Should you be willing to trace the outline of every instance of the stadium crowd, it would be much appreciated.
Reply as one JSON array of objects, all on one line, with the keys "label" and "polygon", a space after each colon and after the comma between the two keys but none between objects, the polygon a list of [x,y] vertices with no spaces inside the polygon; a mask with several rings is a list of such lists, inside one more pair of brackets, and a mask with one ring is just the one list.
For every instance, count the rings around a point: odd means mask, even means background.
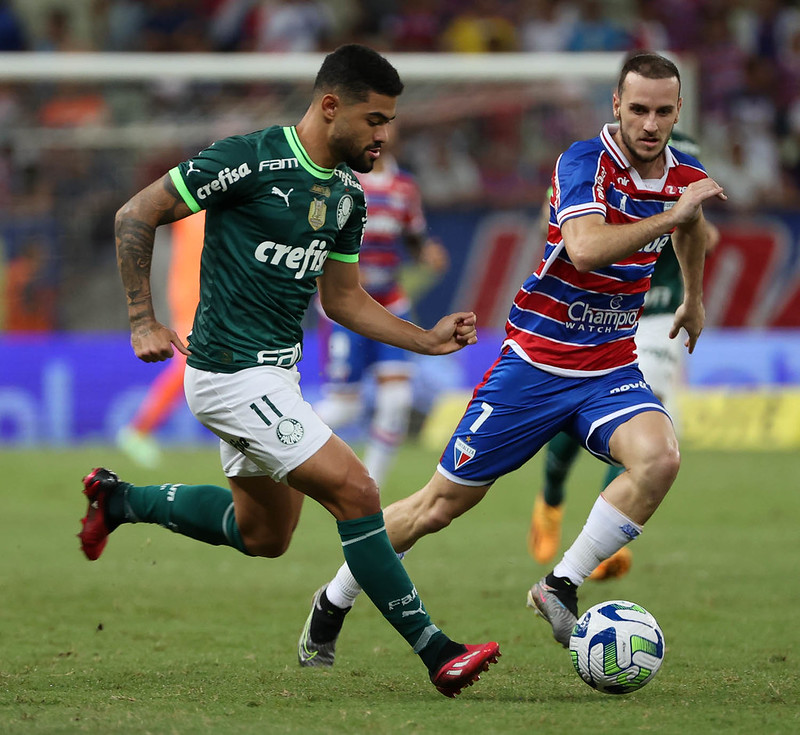
[{"label": "stadium crowd", "polygon": [[[729,192],[729,207],[748,212],[762,207],[789,208],[800,206],[800,3],[777,0],[480,0],[470,3],[451,0],[0,0],[0,52],[257,52],[272,53],[328,51],[343,42],[360,41],[386,52],[465,52],[469,53],[625,51],[646,48],[691,55],[697,62],[700,104],[698,131],[706,165]],[[113,214],[125,197],[161,172],[152,168],[181,160],[207,142],[208,130],[192,138],[186,127],[203,118],[218,120],[215,136],[272,122],[267,113],[276,97],[266,85],[105,85],[0,82],[0,261],[4,263],[5,305],[0,307],[0,329],[28,330],[85,328],[96,320],[96,309],[69,298],[96,266],[113,267]],[[486,104],[470,116],[451,104],[448,113],[429,117],[425,126],[403,121],[401,162],[416,174],[429,208],[500,207],[538,207],[552,168],[551,152],[576,136],[567,106],[554,99],[544,103]],[[179,130],[167,155],[163,148],[148,155],[141,145],[104,144],[98,129],[160,120]],[[91,145],[73,133],[82,128],[93,130]]]}]

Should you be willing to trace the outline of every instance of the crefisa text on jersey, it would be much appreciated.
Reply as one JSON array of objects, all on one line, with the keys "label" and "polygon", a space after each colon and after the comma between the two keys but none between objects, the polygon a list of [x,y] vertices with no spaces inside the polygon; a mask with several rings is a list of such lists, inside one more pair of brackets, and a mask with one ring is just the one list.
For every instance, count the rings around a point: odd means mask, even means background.
[{"label": "crefisa text on jersey", "polygon": [[232,168],[226,167],[219,172],[216,179],[201,187],[196,192],[197,198],[201,200],[205,199],[213,191],[227,191],[228,187],[233,184],[252,173],[247,163],[243,163],[236,167]]}]

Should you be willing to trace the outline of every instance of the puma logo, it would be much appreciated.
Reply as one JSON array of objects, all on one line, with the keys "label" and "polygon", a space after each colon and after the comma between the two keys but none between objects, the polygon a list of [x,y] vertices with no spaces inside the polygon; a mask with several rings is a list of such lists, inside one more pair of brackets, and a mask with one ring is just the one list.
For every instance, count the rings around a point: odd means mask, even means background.
[{"label": "puma logo", "polygon": [[273,186],[270,193],[279,196],[285,201],[287,207],[289,207],[289,195],[293,192],[293,188],[284,194],[277,186]]}]

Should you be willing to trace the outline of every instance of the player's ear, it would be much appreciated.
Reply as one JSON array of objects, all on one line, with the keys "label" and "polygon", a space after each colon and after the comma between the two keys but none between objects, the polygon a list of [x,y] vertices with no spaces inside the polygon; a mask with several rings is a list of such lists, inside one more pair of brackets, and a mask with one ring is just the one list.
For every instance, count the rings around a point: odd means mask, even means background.
[{"label": "player's ear", "polygon": [[332,120],[335,116],[340,105],[340,101],[337,95],[330,93],[326,93],[322,98],[320,104],[323,114],[327,120]]},{"label": "player's ear", "polygon": [[616,120],[620,120],[620,99],[617,92],[615,91],[612,98],[612,103],[613,115]]}]

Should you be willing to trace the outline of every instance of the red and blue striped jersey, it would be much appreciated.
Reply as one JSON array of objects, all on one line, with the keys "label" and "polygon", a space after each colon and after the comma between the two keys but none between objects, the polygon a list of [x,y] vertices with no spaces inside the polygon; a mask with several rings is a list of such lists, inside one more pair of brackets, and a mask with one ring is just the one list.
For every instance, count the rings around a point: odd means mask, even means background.
[{"label": "red and blue striped jersey", "polygon": [[695,158],[668,146],[665,150],[667,170],[659,180],[643,180],[630,164],[612,137],[618,126],[608,123],[596,138],[575,143],[559,157],[554,170],[548,233],[544,254],[539,267],[524,283],[514,299],[506,325],[506,344],[528,362],[551,373],[567,376],[601,375],[636,361],[634,337],[655,262],[669,238],[669,233],[658,238],[624,260],[591,272],[581,273],[574,267],[564,245],[561,228],[566,220],[590,214],[601,214],[609,225],[632,223],[671,208],[689,183],[706,177],[705,170]]},{"label": "red and blue striped jersey", "polygon": [[367,221],[359,257],[359,264],[363,287],[384,306],[394,305],[404,297],[398,283],[398,273],[403,258],[404,240],[407,236],[425,236],[427,227],[418,186],[411,175],[400,169],[393,158],[387,157],[383,170],[358,175],[366,196],[368,210]]}]

